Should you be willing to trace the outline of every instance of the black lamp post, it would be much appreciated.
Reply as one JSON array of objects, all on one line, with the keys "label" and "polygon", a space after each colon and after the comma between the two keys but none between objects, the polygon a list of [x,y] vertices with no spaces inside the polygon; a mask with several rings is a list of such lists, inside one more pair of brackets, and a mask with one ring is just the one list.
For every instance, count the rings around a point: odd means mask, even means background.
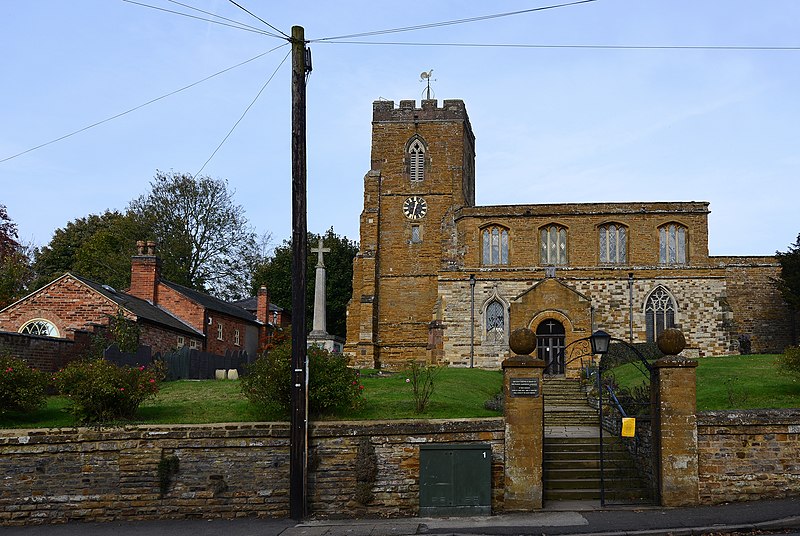
[{"label": "black lamp post", "polygon": [[[601,372],[603,370],[599,364],[597,370],[597,385],[599,401],[599,426],[600,448],[600,498],[601,506],[604,506],[605,501],[604,484],[604,469],[603,434],[603,389]],[[606,332],[602,330],[597,330],[589,337],[593,354],[599,354],[602,358],[608,351],[610,342],[612,337]]]}]

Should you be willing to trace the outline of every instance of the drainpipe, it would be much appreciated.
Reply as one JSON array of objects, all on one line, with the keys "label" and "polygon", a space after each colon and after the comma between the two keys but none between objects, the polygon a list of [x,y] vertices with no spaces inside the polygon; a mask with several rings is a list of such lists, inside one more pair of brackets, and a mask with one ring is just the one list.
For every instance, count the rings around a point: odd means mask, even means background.
[{"label": "drainpipe", "polygon": [[474,364],[474,306],[475,288],[476,280],[474,274],[470,274],[469,280],[471,291],[471,299],[470,342],[470,368],[473,368]]},{"label": "drainpipe", "polygon": [[634,276],[633,272],[629,272],[628,275],[629,304],[629,342],[633,345],[633,280]]}]

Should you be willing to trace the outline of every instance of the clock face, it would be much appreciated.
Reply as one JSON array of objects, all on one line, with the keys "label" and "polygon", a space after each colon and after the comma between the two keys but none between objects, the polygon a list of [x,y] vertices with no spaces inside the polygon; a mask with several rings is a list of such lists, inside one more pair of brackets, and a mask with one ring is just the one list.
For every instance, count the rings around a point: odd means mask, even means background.
[{"label": "clock face", "polygon": [[406,217],[413,220],[417,220],[423,218],[427,211],[427,204],[423,197],[413,196],[405,200],[403,207],[403,212]]}]

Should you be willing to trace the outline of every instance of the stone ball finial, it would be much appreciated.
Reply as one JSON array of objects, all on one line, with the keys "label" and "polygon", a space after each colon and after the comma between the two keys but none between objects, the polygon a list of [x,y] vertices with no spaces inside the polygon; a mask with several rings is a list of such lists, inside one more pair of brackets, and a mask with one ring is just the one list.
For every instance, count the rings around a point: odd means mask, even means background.
[{"label": "stone ball finial", "polygon": [[509,338],[509,345],[511,350],[518,355],[530,355],[536,348],[537,341],[535,333],[531,330],[527,328],[518,328],[512,332]]},{"label": "stone ball finial", "polygon": [[678,355],[686,346],[686,341],[682,331],[676,328],[667,328],[658,337],[657,344],[662,353],[666,355]]}]

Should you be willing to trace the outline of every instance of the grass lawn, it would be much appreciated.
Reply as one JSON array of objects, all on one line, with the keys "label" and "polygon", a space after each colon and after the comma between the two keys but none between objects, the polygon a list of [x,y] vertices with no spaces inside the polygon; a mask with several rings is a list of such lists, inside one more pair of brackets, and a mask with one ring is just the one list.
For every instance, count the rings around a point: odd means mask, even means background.
[{"label": "grass lawn", "polygon": [[[780,374],[775,363],[778,355],[736,355],[734,356],[700,358],[697,370],[697,411],[736,409],[783,408],[800,408],[800,379]],[[641,383],[643,376],[633,365],[627,364],[612,370],[619,384],[630,386]]]},{"label": "grass lawn", "polygon": [[[401,373],[378,375],[366,370],[362,376],[366,401],[362,408],[329,419],[369,420],[415,418],[457,418],[499,416],[498,412],[484,409],[483,404],[501,390],[503,374],[499,371],[449,368],[440,370],[435,382],[435,389],[427,410],[421,414],[415,413],[411,385],[405,382],[406,376]],[[150,424],[235,422],[289,420],[281,414],[259,415],[241,393],[238,381],[166,381],[156,397],[141,405],[136,422]],[[68,412],[68,401],[62,397],[50,397],[45,408],[30,414],[11,414],[0,416],[0,428],[70,427],[75,425],[73,418]]]}]

